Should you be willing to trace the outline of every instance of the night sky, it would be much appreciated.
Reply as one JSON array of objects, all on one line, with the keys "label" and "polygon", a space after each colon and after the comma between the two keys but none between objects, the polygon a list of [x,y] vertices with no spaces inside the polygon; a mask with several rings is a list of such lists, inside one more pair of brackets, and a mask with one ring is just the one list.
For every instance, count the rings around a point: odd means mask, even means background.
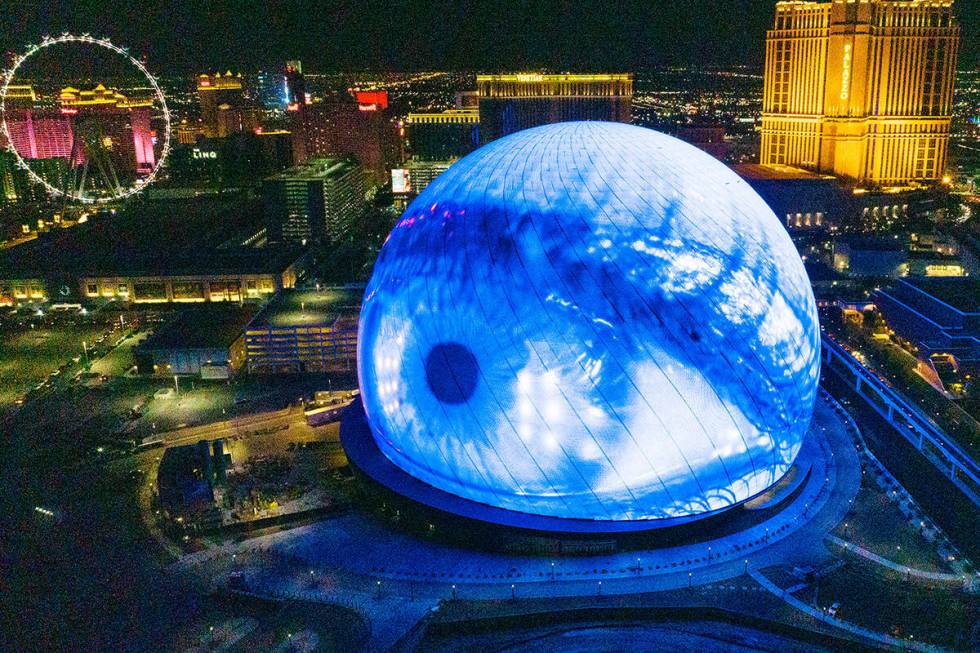
[{"label": "night sky", "polygon": [[[764,32],[771,24],[774,0],[590,0],[409,2],[402,0],[360,0],[347,2],[210,0],[0,0],[0,51],[16,51],[47,33],[84,32],[105,36],[146,56],[155,71],[191,72],[215,67],[241,69],[280,66],[285,59],[300,58],[310,71],[452,69],[486,71],[524,69],[573,70],[633,70],[665,64],[740,64],[762,66]],[[980,1],[957,0],[956,5],[963,31],[961,66],[977,64],[980,38]]]}]

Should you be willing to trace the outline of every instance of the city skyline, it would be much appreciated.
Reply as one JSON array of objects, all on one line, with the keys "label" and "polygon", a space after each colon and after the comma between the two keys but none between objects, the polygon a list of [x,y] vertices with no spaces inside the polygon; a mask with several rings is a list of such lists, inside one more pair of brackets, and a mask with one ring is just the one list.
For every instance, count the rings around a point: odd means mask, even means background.
[{"label": "city skyline", "polygon": [[[658,1],[617,3],[617,11],[592,11],[588,5],[553,1],[528,4],[513,1],[500,3],[392,3],[299,2],[250,4],[247,10],[229,0],[199,5],[192,3],[147,2],[134,5],[116,0],[46,0],[12,7],[0,18],[0,52],[15,52],[48,34],[89,32],[127,43],[136,55],[185,73],[223,69],[279,69],[287,59],[303,59],[310,72],[448,70],[492,72],[531,70],[595,72],[609,70],[640,70],[666,65],[746,65],[762,70],[765,32],[771,25],[775,0],[735,0],[721,5],[715,0],[693,0],[682,3]],[[980,4],[961,0],[952,6],[962,28],[961,67],[976,65],[980,52]]]},{"label": "city skyline", "polygon": [[718,0],[587,2],[146,2],[39,0],[0,13],[0,54],[9,56],[0,97],[0,651],[383,653],[653,651],[833,653],[844,650],[980,651],[980,88],[977,0]]}]

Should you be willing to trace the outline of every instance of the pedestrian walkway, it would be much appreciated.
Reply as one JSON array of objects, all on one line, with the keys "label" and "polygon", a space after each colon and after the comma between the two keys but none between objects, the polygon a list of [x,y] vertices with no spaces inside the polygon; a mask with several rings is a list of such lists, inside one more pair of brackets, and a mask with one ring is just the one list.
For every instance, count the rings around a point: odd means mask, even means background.
[{"label": "pedestrian walkway", "polygon": [[201,637],[200,644],[184,651],[184,653],[222,653],[235,647],[240,640],[257,628],[258,620],[249,617],[231,618],[217,627],[212,627]]},{"label": "pedestrian walkway", "polygon": [[750,569],[749,573],[752,578],[773,594],[779,597],[796,609],[826,624],[843,630],[854,635],[871,640],[877,643],[906,650],[926,651],[932,653],[939,653],[949,650],[944,648],[910,639],[900,639],[888,634],[877,632],[832,616],[821,610],[802,601],[773,583],[756,569]]},{"label": "pedestrian walkway", "polygon": [[970,584],[970,578],[966,576],[948,573],[926,571],[912,568],[889,560],[863,547],[845,540],[832,534],[827,534],[826,540],[850,553],[854,554],[902,574],[903,575],[929,581],[959,585],[965,588]]},{"label": "pedestrian walkway", "polygon": [[[858,450],[865,466],[875,477],[880,487],[884,488],[889,487],[893,488],[891,497],[896,500],[898,510],[909,519],[922,525],[922,535],[928,540],[937,542],[937,553],[948,561],[952,561],[951,566],[960,573],[955,575],[961,578],[970,573],[966,570],[973,568],[973,564],[951,543],[942,530],[924,511],[904,487],[878,459],[868,447],[858,426],[851,415],[835,400],[822,390],[839,416],[845,421],[847,431]],[[969,582],[974,588],[979,583],[975,575]]]},{"label": "pedestrian walkway", "polygon": [[861,481],[856,453],[850,447],[844,424],[827,402],[819,401],[810,434],[804,445],[813,464],[808,481],[789,505],[768,520],[738,532],[704,542],[640,551],[549,559],[533,555],[519,555],[462,549],[432,541],[423,541],[355,513],[346,516],[186,555],[174,566],[185,569],[211,568],[210,561],[246,555],[257,550],[276,558],[294,560],[299,567],[375,580],[444,588],[450,585],[572,584],[584,587],[600,582],[642,580],[645,586],[679,587],[704,577],[713,577],[722,566],[731,577],[744,573],[748,559],[769,558],[782,540],[788,540],[780,552],[797,556],[826,555],[822,537],[843,517]]},{"label": "pedestrian walkway", "polygon": [[811,431],[803,445],[812,463],[809,476],[795,496],[769,519],[712,540],[640,551],[548,558],[530,554],[521,555],[462,548],[414,537],[356,512],[338,518],[223,545],[183,556],[173,567],[207,583],[212,591],[226,586],[233,571],[239,588],[272,598],[308,600],[346,605],[363,615],[372,624],[371,645],[393,641],[441,599],[512,599],[637,594],[723,583],[729,586],[751,566],[760,568],[783,563],[819,565],[829,556],[823,537],[845,516],[860,485],[860,465],[844,424],[829,401],[817,401]]}]

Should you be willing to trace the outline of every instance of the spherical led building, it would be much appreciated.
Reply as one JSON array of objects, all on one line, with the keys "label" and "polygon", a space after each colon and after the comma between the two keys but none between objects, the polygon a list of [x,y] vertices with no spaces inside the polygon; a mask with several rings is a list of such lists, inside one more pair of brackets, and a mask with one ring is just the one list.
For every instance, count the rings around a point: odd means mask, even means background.
[{"label": "spherical led building", "polygon": [[819,334],[815,304],[803,265],[788,235],[762,199],[726,166],[690,145],[649,129],[614,123],[576,122],[549,125],[512,134],[471,153],[430,184],[406,210],[382,249],[364,299],[360,320],[358,366],[363,405],[378,449],[399,469],[437,490],[496,508],[554,518],[685,521],[733,506],[767,490],[787,472],[798,452],[812,414],[819,372]]}]

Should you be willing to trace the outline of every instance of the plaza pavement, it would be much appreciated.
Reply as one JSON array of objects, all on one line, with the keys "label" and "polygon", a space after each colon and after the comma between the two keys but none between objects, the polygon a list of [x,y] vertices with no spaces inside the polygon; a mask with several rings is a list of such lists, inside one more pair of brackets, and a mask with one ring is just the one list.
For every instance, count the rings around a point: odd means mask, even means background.
[{"label": "plaza pavement", "polygon": [[804,447],[811,447],[812,472],[798,495],[775,516],[743,531],[701,543],[664,548],[599,555],[553,558],[469,550],[421,540],[391,529],[369,517],[356,513],[184,556],[174,567],[204,578],[214,589],[225,585],[229,572],[238,571],[244,588],[259,595],[287,598],[291,597],[342,604],[361,612],[371,624],[370,650],[384,650],[442,599],[491,599],[628,594],[669,590],[724,581],[776,564],[822,566],[832,558],[823,541],[826,534],[843,519],[861,484],[860,462],[838,407],[824,396],[817,403],[814,420]]}]

